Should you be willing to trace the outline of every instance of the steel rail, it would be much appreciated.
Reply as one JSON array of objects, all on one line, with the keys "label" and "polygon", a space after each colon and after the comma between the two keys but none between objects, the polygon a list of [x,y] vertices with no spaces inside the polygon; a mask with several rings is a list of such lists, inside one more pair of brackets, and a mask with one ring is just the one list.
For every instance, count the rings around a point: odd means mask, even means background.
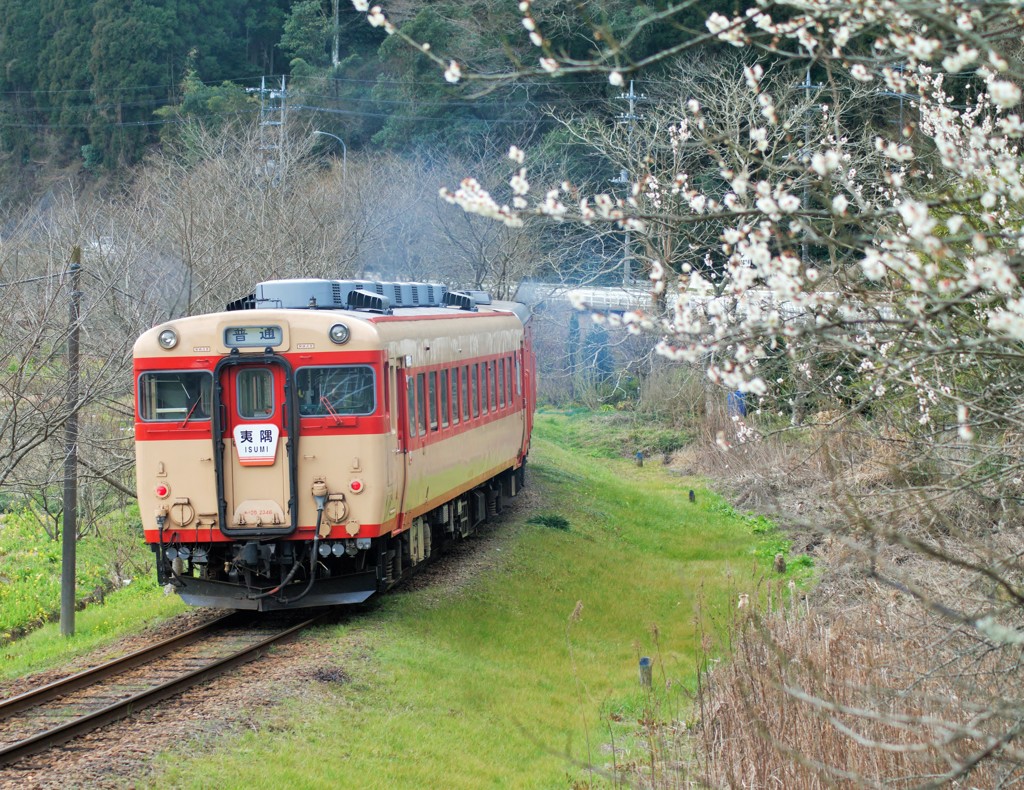
[{"label": "steel rail", "polygon": [[[0,749],[0,767],[66,742],[85,733],[127,717],[188,688],[202,683],[235,667],[261,657],[272,645],[286,640],[325,616],[322,612],[316,616],[237,651],[224,658],[214,660],[205,666],[76,719],[21,741]],[[212,623],[223,624],[224,617]],[[193,631],[205,630],[204,626]]]},{"label": "steel rail", "polygon": [[136,667],[196,641],[214,628],[226,625],[228,620],[237,617],[237,612],[232,612],[207,623],[119,658],[26,692],[0,702],[0,722],[17,713],[88,686],[113,675]]}]

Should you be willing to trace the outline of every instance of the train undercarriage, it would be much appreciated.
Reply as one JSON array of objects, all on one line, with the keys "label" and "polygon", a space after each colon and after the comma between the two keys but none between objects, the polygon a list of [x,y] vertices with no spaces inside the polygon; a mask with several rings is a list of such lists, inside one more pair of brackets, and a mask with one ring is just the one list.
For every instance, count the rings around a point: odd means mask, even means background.
[{"label": "train undercarriage", "polygon": [[159,583],[174,587],[183,600],[191,605],[264,611],[359,603],[388,589],[443,552],[448,545],[471,536],[480,525],[501,512],[503,502],[515,496],[524,484],[525,461],[519,468],[508,469],[480,485],[413,519],[408,529],[398,534],[371,538],[319,539],[252,538],[244,541],[189,544],[163,541],[154,545]]}]

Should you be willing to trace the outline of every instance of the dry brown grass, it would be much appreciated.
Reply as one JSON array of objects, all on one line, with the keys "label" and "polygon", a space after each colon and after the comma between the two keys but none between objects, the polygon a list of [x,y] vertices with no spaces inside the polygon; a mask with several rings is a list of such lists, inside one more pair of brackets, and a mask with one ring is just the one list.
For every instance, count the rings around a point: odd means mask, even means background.
[{"label": "dry brown grass", "polygon": [[[1024,686],[1021,647],[992,644],[962,613],[997,610],[1005,623],[1021,625],[1021,603],[1013,594],[1024,585],[1024,530],[1004,513],[1007,504],[956,490],[955,456],[919,453],[910,439],[891,429],[878,436],[839,414],[820,413],[798,434],[785,433],[719,451],[712,442],[677,454],[674,462],[688,473],[702,473],[730,486],[736,506],[770,514],[791,531],[795,550],[813,553],[823,573],[819,586],[805,596],[784,590],[772,598],[787,605],[770,612],[737,609],[727,645],[706,645],[709,655],[723,656],[702,676],[696,723],[684,740],[697,767],[647,774],[662,780],[638,782],[652,786],[708,786],[758,788],[879,787],[999,787],[1024,783],[1024,751],[1017,750],[1017,738],[1024,730]],[[680,740],[666,733],[664,743],[652,738],[665,765],[682,765]],[[977,571],[976,567],[998,568],[1009,587]],[[919,482],[930,474],[949,483],[948,490]]]}]

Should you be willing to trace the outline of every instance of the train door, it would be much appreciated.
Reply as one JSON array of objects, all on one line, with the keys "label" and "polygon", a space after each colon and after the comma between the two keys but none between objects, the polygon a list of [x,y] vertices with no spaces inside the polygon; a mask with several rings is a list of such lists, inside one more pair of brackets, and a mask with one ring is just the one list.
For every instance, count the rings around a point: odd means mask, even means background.
[{"label": "train door", "polygon": [[294,500],[295,459],[296,448],[288,438],[295,437],[294,418],[288,418],[294,406],[289,402],[291,370],[280,356],[249,361],[236,355],[218,366],[214,433],[220,440],[216,458],[219,462],[218,489],[222,530],[227,534],[240,535],[284,534],[293,530],[296,523]]},{"label": "train door", "polygon": [[407,428],[405,424],[405,401],[402,395],[403,379],[399,372],[398,360],[392,359],[384,367],[385,408],[388,412],[388,430],[385,445],[387,475],[386,516],[387,521],[398,518],[402,508],[405,485],[406,444]]}]

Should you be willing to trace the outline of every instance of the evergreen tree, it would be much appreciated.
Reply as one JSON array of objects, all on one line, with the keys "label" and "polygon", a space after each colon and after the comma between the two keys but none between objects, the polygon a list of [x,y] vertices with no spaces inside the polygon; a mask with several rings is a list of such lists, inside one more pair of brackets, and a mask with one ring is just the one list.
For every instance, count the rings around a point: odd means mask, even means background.
[{"label": "evergreen tree", "polygon": [[44,0],[40,5],[41,29],[46,32],[42,37],[42,48],[39,54],[37,87],[45,93],[45,114],[56,136],[68,150],[77,151],[80,146],[89,142],[88,125],[95,105],[90,94],[91,80],[89,65],[93,19],[91,4],[80,1]]},{"label": "evergreen tree", "polygon": [[0,90],[2,94],[0,105],[0,145],[6,150],[14,153],[16,161],[20,162],[28,159],[34,136],[33,126],[39,121],[35,96],[38,54],[41,47],[39,15],[36,9],[20,0],[0,0],[0,50],[3,67],[0,71]]}]

